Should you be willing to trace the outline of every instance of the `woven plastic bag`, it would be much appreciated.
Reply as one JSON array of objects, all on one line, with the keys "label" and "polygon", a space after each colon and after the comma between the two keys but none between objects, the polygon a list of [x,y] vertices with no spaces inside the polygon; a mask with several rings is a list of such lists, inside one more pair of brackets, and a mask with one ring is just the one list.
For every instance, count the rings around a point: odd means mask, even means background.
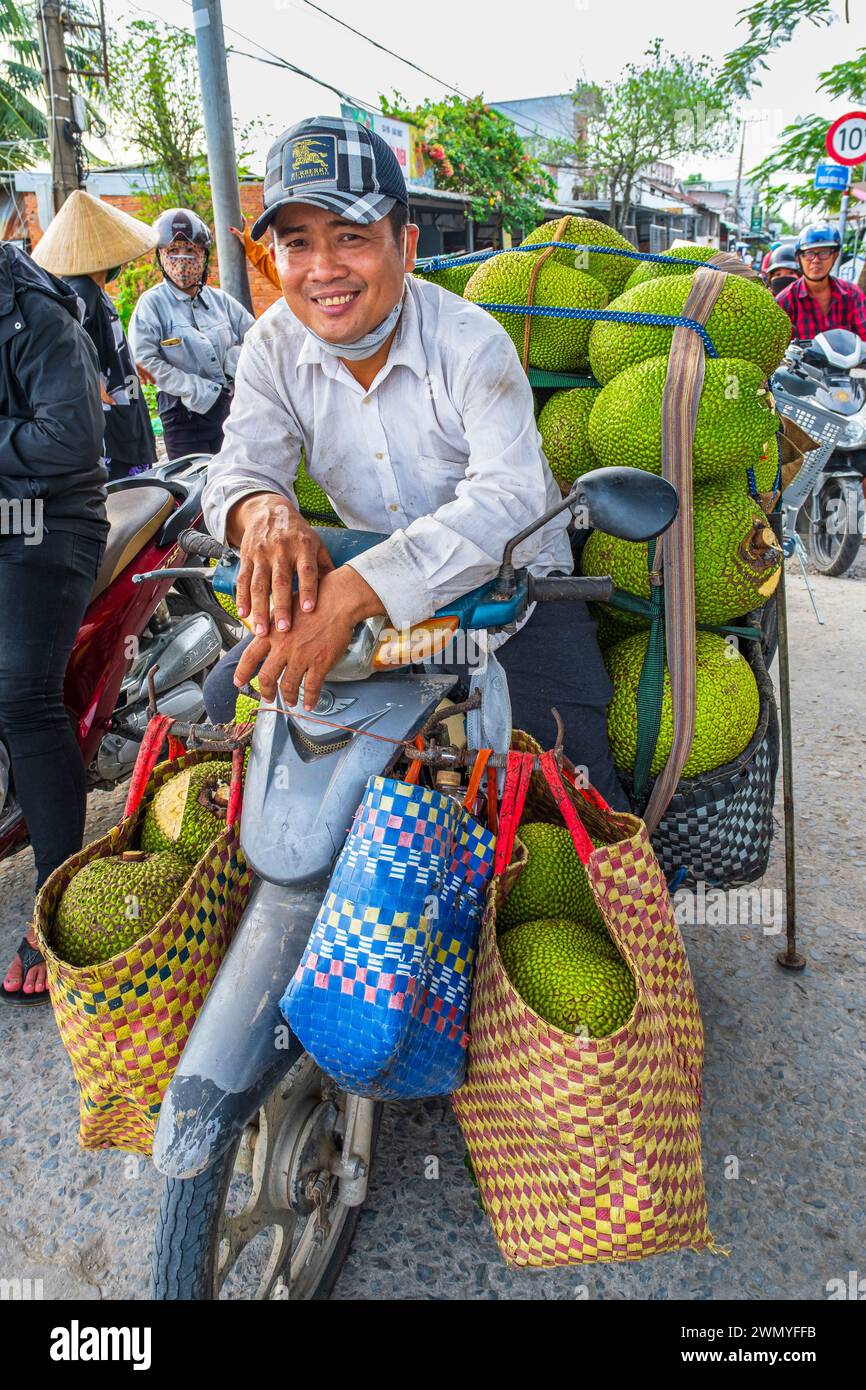
[{"label": "woven plastic bag", "polygon": [[296,972],[279,1006],[298,1039],[326,1073],[351,1092],[380,1099],[406,1099],[452,1092],[465,1075],[466,1026],[476,943],[492,868],[494,836],[452,801],[438,791],[383,776],[371,776]]},{"label": "woven plastic bag", "polygon": [[[452,1097],[484,1205],[505,1260],[511,1267],[550,1267],[580,1262],[631,1260],[677,1248],[712,1249],[701,1164],[700,1119],[703,1031],[688,961],[663,878],[642,821],[611,810],[595,791],[564,786],[553,753],[542,755],[542,772],[531,772],[535,751],[511,753],[501,813],[494,875],[481,933],[471,1012],[467,1081]],[[530,820],[566,821],[607,929],[631,969],[637,985],[637,1004],[628,1022],[609,1038],[595,1039],[568,1034],[545,1022],[525,1003],[507,978],[497,946],[496,915],[526,861],[522,846],[509,868],[513,841],[528,795]],[[607,842],[594,850],[589,835]]]},{"label": "woven plastic bag", "polygon": [[[85,1149],[118,1148],[149,1156],[162,1097],[246,904],[251,876],[240,849],[238,821],[243,754],[236,756],[227,826],[196,865],[176,902],[157,924],[125,951],[97,965],[77,967],[60,960],[50,946],[57,905],[68,883],[83,866],[96,858],[118,855],[137,844],[140,823],[153,796],[166,781],[193,763],[212,760],[213,754],[200,752],[181,756],[150,769],[140,762],[122,822],[55,869],[42,887],[35,905],[35,931],[47,965],[49,993],[64,1045],[69,1055],[80,1094],[79,1144]],[[158,737],[150,737],[150,749],[158,750],[169,722],[161,720]]]}]

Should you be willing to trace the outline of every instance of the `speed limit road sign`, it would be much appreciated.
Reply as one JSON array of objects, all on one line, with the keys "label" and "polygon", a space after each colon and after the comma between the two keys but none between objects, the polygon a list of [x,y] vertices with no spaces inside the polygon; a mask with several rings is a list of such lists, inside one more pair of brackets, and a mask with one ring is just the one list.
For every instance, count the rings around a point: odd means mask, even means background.
[{"label": "speed limit road sign", "polygon": [[839,164],[853,166],[866,162],[866,111],[852,111],[838,118],[828,129],[825,142],[828,154]]}]

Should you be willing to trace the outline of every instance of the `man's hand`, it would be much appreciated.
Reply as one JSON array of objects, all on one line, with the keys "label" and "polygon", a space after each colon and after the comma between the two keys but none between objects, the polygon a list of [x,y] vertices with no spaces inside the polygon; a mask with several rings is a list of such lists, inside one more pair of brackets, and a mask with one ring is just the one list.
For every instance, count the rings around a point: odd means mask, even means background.
[{"label": "man's hand", "polygon": [[311,612],[316,606],[319,577],[333,570],[333,562],[313,529],[286,498],[277,494],[263,493],[243,498],[229,511],[226,533],[229,544],[239,545],[240,566],[237,584],[236,606],[241,617],[246,617],[252,608],[252,628],[256,636],[266,637],[271,625],[269,602],[273,594],[273,624],[275,632],[288,632],[292,626],[292,591],[295,574],[298,580],[298,607],[301,612]]},{"label": "man's hand", "polygon": [[382,604],[375,592],[351,566],[347,564],[323,577],[319,584],[319,601],[314,612],[303,612],[296,601],[294,619],[290,632],[255,638],[238,662],[234,679],[235,686],[242,686],[250,680],[262,662],[259,678],[259,689],[264,700],[273,701],[278,684],[288,707],[297,705],[300,683],[304,684],[304,709],[313,711],[318,701],[325,676],[345,652],[356,624],[363,618],[385,613]]},{"label": "man's hand", "polygon": [[151,372],[141,364],[136,363],[136,369],[139,379],[143,384],[152,386],[156,384],[155,379]]},{"label": "man's hand", "polygon": [[100,381],[100,394],[102,402],[111,406],[115,404],[110,394],[108,393],[104,384]]}]

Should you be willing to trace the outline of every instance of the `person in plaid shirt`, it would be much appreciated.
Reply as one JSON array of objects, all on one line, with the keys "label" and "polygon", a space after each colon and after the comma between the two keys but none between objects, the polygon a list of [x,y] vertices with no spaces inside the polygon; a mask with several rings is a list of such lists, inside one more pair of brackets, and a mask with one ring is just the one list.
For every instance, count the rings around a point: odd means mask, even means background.
[{"label": "person in plaid shirt", "polygon": [[847,329],[866,341],[866,295],[857,285],[835,278],[830,272],[841,248],[839,231],[826,225],[812,225],[801,232],[794,250],[803,276],[778,296],[778,302],[792,320],[794,339],[811,340],[822,332],[835,328]]}]

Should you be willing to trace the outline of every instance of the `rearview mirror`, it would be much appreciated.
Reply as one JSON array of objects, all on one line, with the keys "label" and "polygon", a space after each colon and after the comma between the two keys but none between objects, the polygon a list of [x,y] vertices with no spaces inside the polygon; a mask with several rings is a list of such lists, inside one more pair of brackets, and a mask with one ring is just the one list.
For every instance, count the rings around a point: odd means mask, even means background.
[{"label": "rearview mirror", "polygon": [[659,535],[670,526],[677,514],[679,503],[677,491],[668,481],[654,474],[630,467],[605,467],[588,472],[576,480],[568,499],[569,506],[575,514],[579,529],[596,529],[615,537],[631,541],[646,541]]}]

